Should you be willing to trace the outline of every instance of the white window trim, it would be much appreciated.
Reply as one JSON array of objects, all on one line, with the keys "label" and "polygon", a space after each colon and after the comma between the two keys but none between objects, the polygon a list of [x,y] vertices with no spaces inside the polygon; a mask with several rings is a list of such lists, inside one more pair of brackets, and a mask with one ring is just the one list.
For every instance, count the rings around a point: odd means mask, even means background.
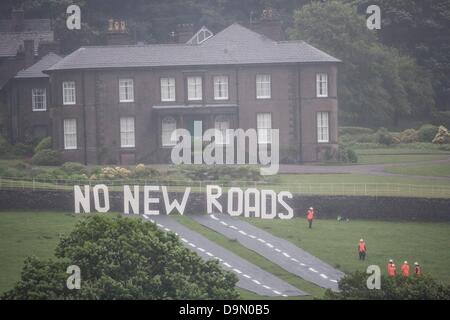
[{"label": "white window trim", "polygon": [[[62,84],[63,96],[62,94],[63,101],[63,105],[75,105],[76,103],[76,85],[75,81],[63,81]],[[73,84],[73,99],[74,97],[73,101],[67,101],[66,98],[66,90],[69,90],[69,89],[64,87],[65,84],[69,84],[69,83]]]},{"label": "white window trim", "polygon": [[[67,150],[76,150],[78,146],[77,135],[77,120],[74,118],[70,119],[64,119],[63,124],[64,145],[64,149]],[[74,121],[75,125],[75,130],[76,131],[67,133],[66,130],[66,121]],[[68,134],[75,135],[75,145],[73,146],[68,146],[68,140],[66,140],[66,135],[70,135]]]},{"label": "white window trim", "polygon": [[[203,99],[203,80],[201,76],[191,76],[187,77],[187,100],[190,101],[202,101]],[[191,79],[200,79],[200,95],[195,97],[191,97],[189,94],[190,92],[189,87],[190,87],[189,83]],[[194,87],[197,88],[197,85]]]},{"label": "white window trim", "polygon": [[[214,100],[228,100],[229,98],[229,78],[227,75],[223,75],[221,76],[214,76],[213,79],[213,86]],[[219,96],[215,94],[221,92],[217,89],[216,91],[216,85],[219,86],[219,84],[222,82],[219,80],[225,80],[222,84],[222,86],[226,87],[226,94],[223,96]]]},{"label": "white window trim", "polygon": [[[267,112],[261,112],[263,113],[258,113],[256,114],[257,120],[257,136],[258,144],[271,144],[272,142],[272,131],[271,133],[272,127],[272,114]],[[263,115],[269,115],[270,123],[270,127],[264,128],[259,127],[258,124],[258,117]],[[260,140],[260,135],[259,130],[268,130],[266,138],[266,140]]]},{"label": "white window trim", "polygon": [[[134,102],[134,79],[130,78],[122,78],[120,79],[119,80],[119,102],[121,103]],[[129,94],[130,97],[131,95],[131,98],[127,98],[123,99],[122,100],[121,89],[127,87],[124,85],[122,85],[122,82],[129,82],[127,81],[131,82],[131,90]]]},{"label": "white window trim", "polygon": [[[135,148],[135,118],[133,117],[121,117],[119,121],[121,122],[119,123],[120,129],[120,140],[121,148]],[[122,134],[131,134],[133,135],[132,142],[133,143],[123,144]],[[131,119],[132,120],[132,124],[133,130],[130,130],[128,127],[126,131],[125,128],[122,127],[122,121],[125,120],[127,121]]]},{"label": "white window trim", "polygon": [[[329,143],[330,141],[329,121],[330,113],[328,112],[317,112],[316,116],[317,130],[317,142],[320,143]],[[326,114],[326,125],[322,125],[323,119],[321,115],[324,115],[322,114]],[[326,136],[324,139],[323,136],[324,136],[322,130],[326,129]]]},{"label": "white window trim", "polygon": [[[47,101],[46,96],[47,98],[46,92],[46,88],[32,88],[32,111],[35,112],[47,111]],[[42,109],[38,108],[36,108],[36,97],[39,95],[35,94],[35,90],[43,90],[43,105],[44,107]]]},{"label": "white window trim", "polygon": [[[165,134],[164,125],[164,120],[170,118],[173,120],[174,120],[175,126],[174,130],[178,129],[177,128],[177,123],[175,118],[171,116],[166,116],[161,119],[161,143],[162,147],[172,147],[176,145],[178,143],[175,141],[170,141],[171,140],[169,136],[169,141],[170,142],[166,142],[164,138],[165,138],[164,132]],[[173,134],[173,131],[172,132]]]},{"label": "white window trim", "polygon": [[[162,77],[164,78],[160,78],[160,89],[161,101],[164,102],[172,102],[176,101],[176,81],[174,77]],[[163,80],[166,80],[167,82],[167,86],[168,98],[164,98],[163,95]],[[170,88],[173,87],[173,96],[172,98],[170,92],[171,94]],[[173,81],[173,85],[170,84],[171,80]]]},{"label": "white window trim", "polygon": [[[328,97],[328,74],[326,73],[317,73],[316,76],[316,96],[319,98],[324,98]],[[324,93],[321,93],[322,84],[324,84]]]},{"label": "white window trim", "polygon": [[[271,99],[271,75],[269,74],[257,74],[255,84],[256,82],[256,98],[259,99]],[[268,84],[268,95],[262,95],[262,92],[258,92],[258,84],[260,84],[262,90],[262,84]],[[263,81],[259,78],[262,77],[264,77],[262,76],[266,76],[268,77],[268,81]]]}]

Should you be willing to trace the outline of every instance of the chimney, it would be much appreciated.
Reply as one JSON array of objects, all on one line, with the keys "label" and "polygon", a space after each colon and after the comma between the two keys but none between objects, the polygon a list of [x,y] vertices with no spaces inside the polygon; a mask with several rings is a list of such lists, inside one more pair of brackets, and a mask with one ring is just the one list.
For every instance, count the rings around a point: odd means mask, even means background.
[{"label": "chimney", "polygon": [[127,25],[125,21],[123,20],[119,20],[109,19],[108,22],[108,31],[106,36],[107,44],[110,45],[128,45],[132,43],[132,40],[128,32]]},{"label": "chimney", "polygon": [[24,27],[24,10],[20,8],[21,9],[13,9],[11,15],[11,17],[12,31],[17,32],[23,31]]},{"label": "chimney", "polygon": [[27,68],[34,64],[34,57],[35,55],[34,40],[32,39],[28,40],[24,40],[24,50],[25,68]]},{"label": "chimney", "polygon": [[267,8],[269,9],[264,9],[260,19],[257,21],[250,21],[250,29],[267,37],[275,41],[281,41],[286,40],[286,36],[283,29],[282,30],[281,20],[275,17],[273,13],[271,8]]},{"label": "chimney", "polygon": [[186,23],[184,24],[178,24],[176,30],[177,42],[180,43],[185,43],[193,37],[194,33],[194,28],[193,24]]}]

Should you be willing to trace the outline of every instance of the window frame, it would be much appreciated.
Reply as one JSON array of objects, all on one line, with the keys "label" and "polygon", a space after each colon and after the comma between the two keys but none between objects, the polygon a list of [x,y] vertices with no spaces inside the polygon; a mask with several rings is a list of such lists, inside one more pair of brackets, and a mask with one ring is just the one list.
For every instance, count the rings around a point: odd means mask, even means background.
[{"label": "window frame", "polygon": [[[261,100],[267,99],[271,99],[272,97],[272,83],[271,74],[267,73],[257,73],[255,77],[255,91],[256,99]],[[262,95],[263,91],[262,83],[263,84],[268,84],[268,95]],[[259,81],[260,76],[261,77],[266,77],[264,76],[268,77],[268,81]],[[260,90],[257,89],[260,87]]]},{"label": "window frame", "polygon": [[161,118],[161,140],[161,145],[163,148],[167,148],[175,146],[177,144],[176,140],[175,142],[171,142],[170,136],[168,139],[169,143],[166,143],[165,137],[165,132],[164,125],[165,119],[172,119],[175,127],[172,131],[171,133],[172,135],[173,131],[177,129],[177,121],[175,117],[170,115],[169,115]]},{"label": "window frame", "polygon": [[[320,111],[316,113],[316,125],[317,143],[322,144],[330,143],[330,112],[326,111]],[[326,125],[325,127],[323,121],[325,120],[320,116],[323,115],[326,114]],[[326,133],[326,139],[323,138]]]},{"label": "window frame", "polygon": [[[74,81],[63,81],[62,84],[62,97],[63,105],[76,105],[76,82]],[[66,94],[68,90],[73,91],[73,101],[68,101],[67,99],[68,95]],[[67,88],[64,86],[68,84],[73,84],[73,88]],[[72,97],[72,93],[70,96]]]},{"label": "window frame", "polygon": [[[63,120],[63,130],[64,146],[64,150],[77,150],[78,148],[78,136],[77,119],[75,118],[68,118]],[[67,132],[66,123],[68,121],[74,121],[74,132]],[[67,138],[68,135],[74,135],[74,146],[69,146],[68,144],[69,140]]]},{"label": "window frame", "polygon": [[[161,77],[160,80],[160,98],[161,102],[175,102],[176,100],[176,81],[175,77]],[[164,88],[163,84],[163,80],[167,80],[167,88],[168,98],[164,98],[163,95],[163,88]],[[171,92],[171,90],[170,90],[173,86],[173,99],[170,94]],[[170,80],[173,80],[173,85],[170,84]]]},{"label": "window frame", "polygon": [[[119,103],[128,103],[135,102],[134,95],[134,79],[132,78],[119,78]],[[122,82],[129,82],[127,81],[131,82],[131,91],[127,90],[125,90],[123,93],[122,91],[123,88],[129,88],[128,86],[122,85]],[[125,99],[122,99],[122,93],[126,94],[125,95]],[[131,99],[130,97],[131,95]]]},{"label": "window frame", "polygon": [[[187,101],[202,101],[203,99],[203,77],[201,76],[187,76],[186,79],[187,98]],[[198,97],[192,98],[190,95],[190,85],[189,83],[191,79],[200,79],[200,96]],[[197,87],[197,84],[196,85]]]},{"label": "window frame", "polygon": [[[32,88],[32,111],[34,112],[38,112],[47,111],[47,99],[46,88]],[[36,102],[37,104],[36,97],[40,96],[36,94],[35,93],[36,89],[37,90],[42,90],[43,92],[42,96],[43,96],[42,102],[43,106],[43,108],[36,108]]]},{"label": "window frame", "polygon": [[[227,75],[215,75],[217,76],[213,76],[213,92],[214,100],[229,100],[229,76]],[[220,85],[221,83],[216,81],[216,80],[220,80],[218,79],[223,79],[227,80],[223,83],[222,83],[222,87],[226,87],[226,96],[218,96],[217,93],[220,93]],[[219,87],[216,86],[218,85]]]},{"label": "window frame", "polygon": [[[256,120],[257,138],[258,144],[271,144],[272,142],[272,136],[271,131],[273,128],[273,120],[272,113],[270,112],[259,112],[257,113],[256,114]],[[268,115],[270,120],[270,127],[266,127],[262,128],[259,126],[259,122],[258,120],[259,116],[263,116],[261,115]],[[260,130],[268,130],[268,132],[266,134],[267,139],[262,141],[260,138]]]},{"label": "window frame", "polygon": [[[123,148],[135,148],[136,146],[136,138],[135,129],[136,131],[135,122],[135,117],[131,116],[123,116],[125,117],[120,117],[119,122],[120,143],[120,147]],[[126,128],[123,128],[123,120],[132,120],[132,129],[133,130],[129,129],[129,124],[126,124]],[[126,139],[128,143],[130,139],[129,134],[132,134],[132,144],[127,144],[123,143]]]},{"label": "window frame", "polygon": [[[316,97],[319,98],[328,98],[329,94],[328,89],[328,73],[321,72],[323,73],[316,73]],[[322,84],[324,84],[323,90],[322,89]],[[323,94],[322,91],[325,91]],[[322,78],[324,75],[324,79]]]}]

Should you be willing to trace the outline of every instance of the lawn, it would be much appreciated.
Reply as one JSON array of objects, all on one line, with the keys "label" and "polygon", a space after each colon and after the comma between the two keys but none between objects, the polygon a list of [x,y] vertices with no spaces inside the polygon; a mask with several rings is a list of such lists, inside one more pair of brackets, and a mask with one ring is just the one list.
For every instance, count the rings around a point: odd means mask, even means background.
[{"label": "lawn", "polygon": [[50,258],[54,257],[54,251],[61,235],[69,233],[73,228],[79,218],[73,215],[53,212],[0,212],[0,271],[0,293],[12,288],[15,282],[19,279],[24,259],[28,256],[35,256],[41,258]]},{"label": "lawn", "polygon": [[450,177],[450,163],[445,164],[436,164],[405,166],[399,166],[389,167],[385,169],[386,172],[399,174],[410,175],[429,176],[446,177]]},{"label": "lawn", "polygon": [[367,148],[355,148],[354,150],[358,156],[358,164],[367,164],[406,163],[439,160],[447,159],[450,155],[450,152],[437,149],[436,145],[429,144],[429,146],[418,147],[413,145],[396,146],[381,148],[365,149]]},{"label": "lawn", "polygon": [[[417,261],[421,263],[425,274],[429,274],[446,283],[450,284],[450,250],[448,250],[450,241],[450,223],[387,222],[379,221],[355,220],[347,222],[339,222],[335,220],[316,220],[312,229],[308,229],[305,219],[297,218],[290,220],[265,220],[253,218],[248,220],[256,226],[262,228],[275,235],[286,239],[332,265],[346,272],[350,272],[358,270],[364,271],[368,265],[379,265],[384,273],[387,260],[393,258],[398,267],[405,259],[411,264]],[[357,255],[357,245],[360,238],[365,238],[369,255],[364,263],[359,261]]]}]

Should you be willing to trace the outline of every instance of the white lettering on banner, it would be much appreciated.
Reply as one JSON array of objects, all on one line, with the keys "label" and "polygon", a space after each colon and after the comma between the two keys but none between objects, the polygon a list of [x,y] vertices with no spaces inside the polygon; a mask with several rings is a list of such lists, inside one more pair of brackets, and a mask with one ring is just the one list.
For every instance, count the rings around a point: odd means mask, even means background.
[{"label": "white lettering on banner", "polygon": [[[237,187],[230,187],[227,192],[227,208],[226,212],[231,216],[236,216],[255,217],[265,219],[273,219],[277,217],[281,219],[291,219],[293,216],[293,209],[285,200],[294,198],[289,191],[282,191],[278,193],[272,190],[260,190],[256,188],[249,188],[244,190]],[[123,210],[124,214],[141,214],[141,203],[143,206],[143,214],[148,215],[160,215],[159,207],[160,201],[164,202],[165,213],[168,215],[175,211],[183,216],[191,193],[191,187],[186,187],[183,195],[181,199],[169,199],[170,192],[166,186],[156,186],[146,185],[141,188],[137,185],[133,186],[123,185]],[[75,213],[79,213],[83,212],[87,213],[91,213],[91,193],[92,191],[95,211],[105,213],[110,211],[110,201],[108,185],[103,184],[93,185],[91,192],[91,186],[87,185],[83,186],[84,192],[79,185],[74,185],[74,203]],[[215,185],[206,185],[206,210],[209,215],[215,212],[223,213],[223,207],[220,201],[223,195],[222,187]],[[159,196],[152,193],[162,193],[162,201]],[[143,197],[139,196],[141,191],[143,192]],[[280,212],[279,208],[285,209]]]}]

